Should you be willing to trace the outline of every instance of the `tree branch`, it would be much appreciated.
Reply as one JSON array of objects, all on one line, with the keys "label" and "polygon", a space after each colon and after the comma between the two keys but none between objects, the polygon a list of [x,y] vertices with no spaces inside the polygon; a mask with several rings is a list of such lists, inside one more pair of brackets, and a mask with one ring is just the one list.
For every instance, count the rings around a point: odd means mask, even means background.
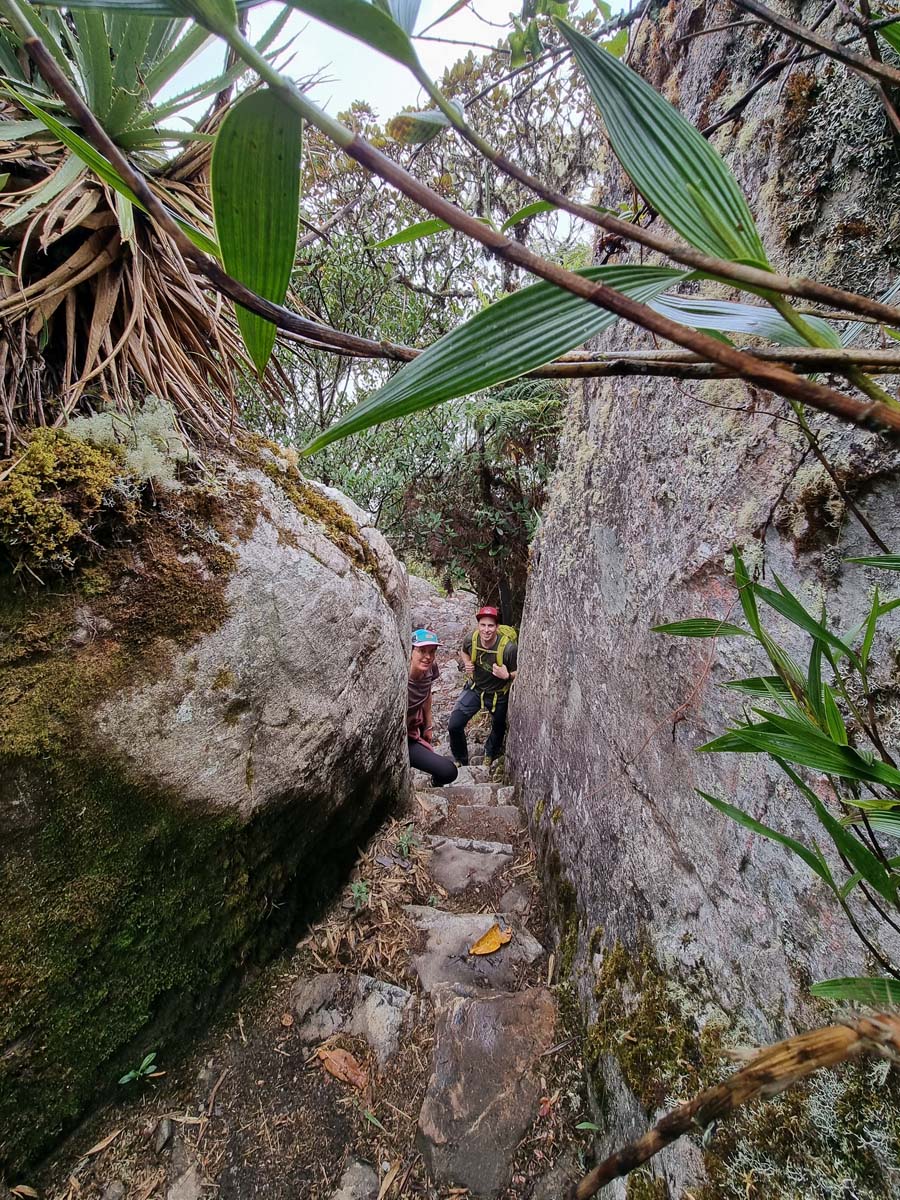
[{"label": "tree branch", "polygon": [[[273,76],[283,94],[312,119],[320,119],[327,135],[339,137],[346,153],[370,172],[381,177],[418,204],[503,259],[699,355],[703,359],[729,369],[758,386],[856,423],[877,423],[900,431],[900,412],[877,400],[865,402],[795,375],[780,364],[766,362],[658,314],[654,310],[602,284],[588,280],[540,257],[519,243],[486,226],[431,190],[377,149],[323,115],[280,76]],[[57,91],[90,140],[119,171],[152,216],[218,291],[279,326],[345,352],[372,353],[368,340],[341,333],[301,317],[258,296],[226,274],[219,265],[189,241],[105,131],[63,75],[38,37],[29,35],[23,42],[47,81]],[[256,54],[250,46],[243,46],[248,57]],[[268,64],[260,63],[258,69],[269,73]],[[841,304],[853,309],[842,293]],[[768,272],[758,272],[767,280]]]},{"label": "tree branch", "polygon": [[805,44],[863,74],[889,85],[900,86],[900,71],[884,63],[857,53],[829,40],[785,17],[756,0],[733,0],[736,6],[753,14],[770,26],[779,30],[795,40]]},{"label": "tree branch", "polygon": [[685,1134],[705,1129],[715,1122],[731,1116],[738,1108],[757,1099],[773,1097],[816,1071],[865,1054],[873,1053],[896,1061],[900,1056],[900,1018],[896,1014],[880,1013],[798,1035],[758,1051],[748,1065],[724,1082],[708,1089],[668,1114],[638,1141],[625,1145],[602,1162],[569,1190],[567,1200],[589,1200],[607,1183],[627,1175]]}]

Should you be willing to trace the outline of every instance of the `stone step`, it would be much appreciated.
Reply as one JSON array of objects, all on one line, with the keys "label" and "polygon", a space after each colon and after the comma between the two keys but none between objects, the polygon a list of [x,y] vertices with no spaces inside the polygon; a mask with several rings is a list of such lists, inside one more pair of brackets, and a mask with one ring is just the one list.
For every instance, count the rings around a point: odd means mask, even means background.
[{"label": "stone step", "polygon": [[490,784],[469,784],[456,782],[441,789],[442,793],[449,799],[466,803],[492,804],[494,800],[494,791]]},{"label": "stone step", "polygon": [[[455,985],[461,993],[475,994],[486,989],[513,991],[519,986],[524,969],[538,961],[544,955],[544,949],[519,920],[491,913],[451,913],[427,906],[407,905],[404,910],[418,930],[424,934],[424,946],[412,956],[410,964],[425,991],[430,993],[443,985]],[[468,951],[495,923],[512,932],[511,940],[493,954],[473,956]]]},{"label": "stone step", "polygon": [[430,877],[452,895],[458,894],[472,887],[490,882],[502,870],[513,863],[515,852],[512,844],[449,836],[432,836],[427,839],[433,851],[428,867]]},{"label": "stone step", "polygon": [[471,836],[490,839],[513,836],[520,832],[524,826],[522,814],[516,805],[458,804],[453,810],[446,827],[441,832],[448,836]]},{"label": "stone step", "polygon": [[433,1069],[418,1121],[416,1143],[430,1176],[437,1184],[468,1188],[470,1196],[491,1200],[509,1187],[518,1143],[534,1120],[541,1092],[541,1057],[553,1044],[557,1008],[551,994],[542,987],[514,993],[471,998],[442,991],[435,996],[435,1039]]},{"label": "stone step", "polygon": [[449,811],[449,800],[444,794],[444,789],[417,790],[415,794],[416,806],[416,814],[421,820],[427,829],[433,829],[448,819]]},{"label": "stone step", "polygon": [[295,1017],[294,1033],[305,1043],[321,1042],[339,1033],[346,1033],[364,1038],[375,1053],[379,1067],[383,1069],[398,1049],[401,1038],[408,1035],[413,1019],[411,994],[404,989],[364,974],[348,973],[326,973],[298,980],[292,988],[291,1003]]}]

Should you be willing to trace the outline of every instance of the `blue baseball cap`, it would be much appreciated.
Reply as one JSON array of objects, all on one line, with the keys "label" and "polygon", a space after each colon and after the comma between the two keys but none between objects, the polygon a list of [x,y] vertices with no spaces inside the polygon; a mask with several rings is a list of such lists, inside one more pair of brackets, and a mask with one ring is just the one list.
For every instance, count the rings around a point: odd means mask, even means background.
[{"label": "blue baseball cap", "polygon": [[412,635],[412,648],[421,648],[429,646],[440,646],[441,644],[436,634],[425,628],[421,628],[414,631]]}]

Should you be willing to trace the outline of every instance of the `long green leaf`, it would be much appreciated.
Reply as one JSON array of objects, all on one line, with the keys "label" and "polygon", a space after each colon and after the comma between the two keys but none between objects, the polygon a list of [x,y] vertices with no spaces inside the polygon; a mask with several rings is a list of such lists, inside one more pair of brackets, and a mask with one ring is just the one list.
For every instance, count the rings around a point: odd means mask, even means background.
[{"label": "long green leaf", "polygon": [[761,632],[761,626],[754,594],[754,584],[750,577],[745,564],[737,546],[733,544],[732,553],[734,564],[735,583],[738,590],[739,599],[746,618],[751,628],[758,636]]},{"label": "long green leaf", "polygon": [[[7,87],[7,91],[24,107],[42,120],[47,127],[76,157],[102,180],[144,212],[144,207],[108,161],[77,133],[65,127],[53,116],[12,88]],[[169,209],[170,214],[185,234],[199,248],[218,258],[219,249],[214,240]]]},{"label": "long green leaf", "polygon": [[389,0],[389,11],[395,22],[409,35],[413,35],[420,7],[420,0]]},{"label": "long green leaf", "polygon": [[721,753],[764,753],[838,777],[870,782],[882,783],[892,788],[900,788],[900,772],[886,764],[876,760],[871,763],[851,747],[839,745],[810,726],[795,723],[795,728],[785,728],[786,718],[767,712],[765,721],[736,728],[700,747],[700,752]]},{"label": "long green leaf", "polygon": [[450,124],[450,119],[440,110],[427,110],[425,111],[404,111],[389,120],[385,128],[389,137],[402,144],[426,144],[443,132]]},{"label": "long green leaf", "polygon": [[[875,811],[869,810],[867,814],[868,823],[875,831],[887,834],[894,837],[900,837],[900,811],[893,810]],[[863,822],[861,817],[854,817],[847,823],[854,824]]]},{"label": "long green leaf", "polygon": [[856,654],[838,636],[832,633],[824,625],[809,614],[797,598],[790,592],[776,575],[775,580],[779,590],[777,592],[758,584],[754,587],[755,596],[763,601],[793,623],[816,639],[836,649],[843,655],[849,656],[851,660],[856,661]]},{"label": "long green leaf", "polygon": [[88,105],[101,122],[105,120],[112,100],[113,80],[111,49],[108,39],[105,18],[100,10],[78,10],[71,14],[78,34],[77,40],[82,54],[82,76]]},{"label": "long green leaf", "polygon": [[[186,6],[178,0],[35,0],[35,7],[58,9],[95,9],[111,12],[133,13],[148,16],[158,16],[174,18],[183,18],[186,14]],[[239,12],[251,9],[267,2],[267,0],[237,0],[236,8]]]},{"label": "long green leaf", "polygon": [[724,161],[696,129],[639,76],[612,55],[566,23],[555,22],[572,51],[602,115],[615,155],[641,195],[694,247],[721,258],[768,267],[766,254],[745,198]]},{"label": "long green leaf", "polygon": [[883,555],[879,556],[856,557],[849,558],[845,561],[857,564],[871,566],[887,570],[896,571],[900,571],[900,555]]},{"label": "long green leaf", "polygon": [[[808,342],[776,311],[768,307],[697,297],[671,296],[667,294],[649,304],[654,310],[674,321],[705,329],[758,336],[783,346],[808,346]],[[827,322],[816,317],[804,317],[817,331],[829,345],[839,349],[840,339],[837,333]]]},{"label": "long green leaf", "polygon": [[46,204],[77,179],[84,169],[84,165],[75,155],[68,155],[49,177],[17,207],[4,215],[0,224],[4,228],[11,228],[18,224],[31,214],[36,208]]},{"label": "long green leaf", "polygon": [[871,850],[844,827],[839,820],[832,815],[813,790],[809,788],[785,762],[776,759],[779,765],[804,793],[839,851],[855,870],[890,904],[896,904],[898,882]]},{"label": "long green leaf", "polygon": [[372,244],[371,249],[382,249],[419,240],[447,230],[452,227],[446,222],[437,218],[418,222],[379,242]]},{"label": "long green leaf", "polygon": [[876,631],[880,605],[880,598],[877,585],[874,589],[872,604],[867,622],[863,641],[860,651],[860,660],[863,670],[867,668],[868,662]]},{"label": "long green leaf", "polygon": [[406,31],[382,10],[366,0],[285,0],[290,6],[331,26],[368,45],[412,70],[419,70],[418,57]]},{"label": "long green leaf", "polygon": [[[843,885],[840,889],[841,898],[845,899],[863,880],[863,876],[859,872],[855,872]],[[900,857],[895,857],[887,860],[892,870],[896,872],[900,866]]]},{"label": "long green leaf", "polygon": [[17,141],[39,132],[48,133],[47,127],[42,119],[29,120],[0,121],[0,141]]},{"label": "long green leaf", "polygon": [[[301,118],[276,91],[265,89],[245,94],[229,112],[219,130],[212,158],[211,185],[217,235],[226,271],[263,297],[281,305],[284,301],[295,257],[298,225],[302,132]],[[236,305],[237,318],[248,351],[260,375],[264,372],[277,335],[274,324]]]},{"label": "long green leaf", "polygon": [[697,789],[699,795],[714,807],[728,816],[734,821],[755,833],[759,834],[786,847],[803,860],[817,876],[827,883],[829,887],[833,887],[833,881],[829,870],[820,857],[813,850],[792,838],[761,823],[745,812],[726,802]]},{"label": "long green leaf", "polygon": [[771,676],[751,677],[726,682],[723,686],[736,691],[753,696],[762,697],[769,696],[773,691],[785,695],[790,695],[790,691],[780,677],[776,675]]},{"label": "long green leaf", "polygon": [[530,217],[547,212],[556,210],[558,206],[552,202],[541,200],[532,202],[515,211],[500,227],[503,232]]},{"label": "long green leaf", "polygon": [[702,617],[652,627],[652,632],[668,634],[674,636],[705,638],[714,637],[753,636],[750,631],[716,618]]},{"label": "long green leaf", "polygon": [[811,985],[810,992],[817,997],[835,1000],[843,1000],[875,1007],[888,1006],[900,1006],[900,981],[887,978],[873,978],[845,977],[821,981]]},{"label": "long green leaf", "polygon": [[827,730],[833,741],[845,746],[848,744],[848,736],[846,728],[832,690],[827,683],[823,683],[824,714]]},{"label": "long green leaf", "polygon": [[[867,322],[851,322],[845,328],[841,336],[841,345],[849,348],[863,332],[872,328]],[[879,299],[883,304],[892,304],[900,295],[900,279],[898,279],[883,292]],[[897,27],[900,33],[900,23]]]},{"label": "long green leaf", "polygon": [[882,26],[877,32],[896,53],[900,54],[900,22]]},{"label": "long green leaf", "polygon": [[[584,342],[615,323],[616,315],[549,283],[541,282],[512,293],[486,308],[430,346],[424,353],[401,369],[385,386],[361,402],[347,415],[305,447],[304,453],[311,453],[343,437],[369,427],[520,376]],[[578,274],[645,302],[687,274],[667,268],[644,266],[610,266],[583,269]]]}]

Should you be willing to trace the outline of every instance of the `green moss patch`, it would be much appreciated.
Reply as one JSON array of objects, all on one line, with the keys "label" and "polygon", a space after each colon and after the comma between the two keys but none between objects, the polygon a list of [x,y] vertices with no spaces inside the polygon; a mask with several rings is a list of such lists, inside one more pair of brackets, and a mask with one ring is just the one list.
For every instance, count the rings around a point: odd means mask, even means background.
[{"label": "green moss patch", "polygon": [[[841,1200],[851,1193],[861,1200],[877,1200],[892,1193],[900,1173],[900,1070],[885,1063],[860,1062],[821,1072],[779,1097],[749,1106],[719,1126],[703,1144],[709,1183],[691,1191],[697,1200],[746,1200],[746,1196],[780,1200],[810,1196]],[[584,1063],[601,1097],[603,1093],[603,1060],[610,1055],[651,1119],[658,1109],[689,1099],[737,1069],[723,1059],[722,1048],[728,1031],[721,1025],[708,1023],[702,1028],[685,1013],[694,1002],[687,987],[662,969],[647,945],[633,952],[618,942],[605,955],[596,981],[597,1021],[586,1030]],[[666,1197],[664,1181],[631,1176],[628,1199]],[[698,1014],[703,1006],[698,994],[696,1005]]]},{"label": "green moss patch", "polygon": [[670,1200],[670,1191],[665,1180],[653,1177],[645,1171],[635,1171],[626,1178],[626,1200]]},{"label": "green moss patch", "polygon": [[338,502],[326,496],[304,479],[288,452],[274,443],[257,435],[248,435],[243,444],[255,463],[282,491],[301,515],[319,526],[327,538],[356,566],[376,578],[380,586],[384,586],[377,557],[361,534],[359,525]]},{"label": "green moss patch", "polygon": [[96,551],[98,535],[116,525],[129,524],[135,507],[118,485],[123,472],[123,453],[118,447],[98,448],[56,429],[38,429],[18,461],[0,464],[9,473],[0,486],[0,563],[39,578],[48,573],[72,569],[81,558],[89,557]]},{"label": "green moss patch", "polygon": [[27,797],[28,812],[16,830],[7,830],[0,874],[0,1163],[12,1173],[32,1162],[91,1106],[119,1093],[117,1079],[152,1049],[164,1068],[247,971],[279,950],[316,903],[336,885],[330,874],[342,872],[339,848],[351,843],[371,811],[374,781],[362,780],[350,809],[359,825],[349,829],[345,812],[334,828],[309,829],[310,812],[287,806],[242,826],[231,816],[185,812],[176,797],[151,788],[87,754],[18,762],[5,753],[0,760],[0,804],[7,813]]},{"label": "green moss patch", "polygon": [[689,1096],[707,1084],[707,1075],[696,1029],[688,1026],[649,947],[632,952],[618,942],[604,956],[596,981],[597,1017],[586,1038],[586,1066],[595,1069],[603,1055],[614,1055],[628,1085],[639,1099],[649,1116],[673,1093]]}]

